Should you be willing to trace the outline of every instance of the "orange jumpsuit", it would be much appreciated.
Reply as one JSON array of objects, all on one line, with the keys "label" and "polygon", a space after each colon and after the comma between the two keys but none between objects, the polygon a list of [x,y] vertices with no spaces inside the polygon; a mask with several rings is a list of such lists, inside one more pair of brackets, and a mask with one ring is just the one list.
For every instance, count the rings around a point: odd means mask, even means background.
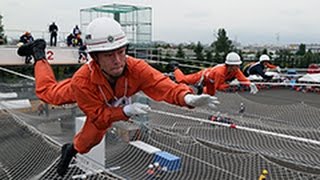
[{"label": "orange jumpsuit", "polygon": [[72,78],[57,83],[50,65],[46,60],[38,61],[35,66],[36,88],[36,95],[42,100],[48,103],[59,105],[69,103],[77,103],[81,110],[86,114],[87,118],[84,126],[76,135],[73,142],[76,150],[80,153],[87,153],[91,148],[100,143],[107,130],[113,122],[121,120],[127,120],[128,118],[123,111],[123,107],[114,107],[110,104],[124,96],[129,97],[140,91],[140,90],[153,99],[157,101],[164,101],[181,106],[187,106],[184,100],[184,96],[188,93],[193,93],[192,89],[185,85],[175,83],[161,73],[154,69],[145,62],[128,56],[125,70],[123,75],[117,79],[114,89],[112,88],[95,61],[91,61],[84,65],[74,74]]},{"label": "orange jumpsuit", "polygon": [[[265,69],[265,65],[263,63],[259,62],[251,62],[253,63],[249,63],[243,67],[243,71],[244,75],[248,77],[248,76],[256,74],[256,75],[260,75],[262,78],[267,79],[272,79],[273,76],[270,76],[266,75],[264,69]],[[266,67],[271,69],[275,69],[278,67],[268,62],[266,64]]]},{"label": "orange jumpsuit", "polygon": [[267,68],[273,69],[277,68],[277,66],[270,63],[267,63],[266,67],[267,65]]},{"label": "orange jumpsuit", "polygon": [[207,68],[193,74],[185,75],[184,75],[180,69],[176,69],[174,72],[175,77],[177,82],[180,83],[190,84],[194,85],[198,83],[203,77],[204,90],[203,92],[210,95],[215,95],[217,89],[218,90],[223,90],[229,87],[229,86],[230,85],[225,82],[231,80],[234,78],[239,79],[237,80],[246,84],[244,85],[249,85],[250,82],[239,69],[236,71],[227,73],[227,66],[224,64],[219,64],[214,67],[211,68]]}]

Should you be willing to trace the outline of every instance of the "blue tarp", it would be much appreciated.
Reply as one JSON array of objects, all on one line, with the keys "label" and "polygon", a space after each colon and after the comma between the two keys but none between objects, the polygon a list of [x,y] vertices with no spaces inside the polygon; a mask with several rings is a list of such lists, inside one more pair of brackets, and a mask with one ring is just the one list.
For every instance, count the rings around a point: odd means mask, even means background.
[{"label": "blue tarp", "polygon": [[163,151],[159,152],[157,152],[154,157],[154,162],[158,162],[159,163],[161,167],[167,167],[168,171],[175,171],[180,169],[181,165],[181,158],[167,152]]}]

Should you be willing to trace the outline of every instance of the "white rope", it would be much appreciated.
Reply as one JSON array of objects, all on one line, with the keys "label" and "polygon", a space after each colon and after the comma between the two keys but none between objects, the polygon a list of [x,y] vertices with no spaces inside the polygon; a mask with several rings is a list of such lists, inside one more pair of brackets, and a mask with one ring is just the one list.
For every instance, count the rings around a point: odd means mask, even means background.
[{"label": "white rope", "polygon": [[[300,86],[315,87],[320,87],[320,84],[304,83],[299,83],[283,82],[252,82],[257,85],[257,84],[260,85],[265,85],[280,86]],[[240,81],[239,83],[245,85],[251,84],[246,82],[241,81],[243,82]]]},{"label": "white rope", "polygon": [[236,125],[234,124],[230,124],[212,121],[210,121],[206,119],[199,118],[188,116],[184,116],[186,115],[172,113],[156,110],[149,110],[152,112],[164,115],[170,116],[187,119],[190,120],[212,124],[227,127],[243,130],[268,135],[279,137],[292,140],[308,143],[319,145],[320,145],[320,141],[299,137],[273,132],[257,129],[241,126]]},{"label": "white rope", "polygon": [[[183,64],[179,64],[179,67],[184,67],[198,69],[202,69],[206,67],[201,67],[193,65]],[[155,60],[145,59],[145,61],[147,61],[149,63],[155,63],[166,64],[170,64],[168,62],[164,61]]]},{"label": "white rope", "polygon": [[31,80],[35,81],[35,78],[31,76],[25,75],[11,70],[1,67],[0,66],[0,70],[2,70],[6,72],[14,74],[25,78]]}]

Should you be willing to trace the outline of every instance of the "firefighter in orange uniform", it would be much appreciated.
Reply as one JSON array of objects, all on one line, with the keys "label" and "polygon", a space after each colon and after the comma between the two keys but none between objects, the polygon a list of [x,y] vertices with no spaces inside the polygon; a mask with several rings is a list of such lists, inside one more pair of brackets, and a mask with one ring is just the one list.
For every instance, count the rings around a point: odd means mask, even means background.
[{"label": "firefighter in orange uniform", "polygon": [[85,123],[81,130],[76,134],[72,143],[64,144],[61,151],[61,158],[58,164],[57,170],[58,174],[62,176],[67,172],[68,166],[74,156],[78,153],[87,153],[96,145],[100,143],[107,130],[115,121],[126,120],[135,115],[145,114],[151,109],[148,105],[137,103],[131,103],[131,96],[140,91],[157,101],[163,101],[180,106],[185,106],[190,108],[197,107],[208,106],[212,108],[219,103],[216,97],[207,95],[194,95],[192,90],[185,85],[175,83],[158,71],[154,69],[145,62],[126,55],[126,49],[128,45],[128,40],[119,23],[110,18],[102,17],[94,20],[88,25],[86,37],[87,50],[92,58],[92,60],[85,64],[74,74],[72,78],[59,82],[56,81],[51,67],[45,58],[45,50],[46,44],[44,40],[39,39],[31,43],[21,46],[18,50],[18,55],[23,56],[30,55],[34,56],[35,61],[36,95],[45,102],[58,105],[76,102],[82,111],[86,114],[87,118]]},{"label": "firefighter in orange uniform", "polygon": [[274,77],[273,76],[267,75],[265,72],[265,68],[274,69],[275,69],[279,72],[277,73],[281,73],[281,68],[270,63],[270,58],[268,55],[264,54],[262,55],[261,55],[258,62],[250,63],[243,67],[243,71],[245,76],[256,75],[260,75],[263,79],[270,80]]},{"label": "firefighter in orange uniform", "polygon": [[224,64],[220,64],[215,66],[211,68],[207,68],[193,74],[185,75],[183,73],[180,69],[171,67],[171,69],[174,69],[174,74],[175,78],[178,83],[182,83],[194,85],[201,88],[197,89],[201,92],[197,94],[202,94],[201,87],[203,87],[203,93],[211,95],[215,95],[216,90],[223,90],[231,86],[225,82],[231,81],[236,78],[242,85],[250,86],[251,91],[250,92],[254,94],[258,92],[258,90],[255,85],[255,84],[250,82],[244,75],[241,71],[239,67],[242,62],[240,57],[236,52],[231,52],[227,54],[226,59]]}]

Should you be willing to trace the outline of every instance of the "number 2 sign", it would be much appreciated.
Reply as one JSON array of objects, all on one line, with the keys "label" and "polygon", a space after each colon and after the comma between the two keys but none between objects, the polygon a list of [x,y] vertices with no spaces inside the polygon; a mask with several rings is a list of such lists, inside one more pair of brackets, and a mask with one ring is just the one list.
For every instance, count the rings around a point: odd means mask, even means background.
[{"label": "number 2 sign", "polygon": [[46,55],[47,53],[47,60],[54,60],[54,52],[50,50],[48,51],[47,51]]}]

